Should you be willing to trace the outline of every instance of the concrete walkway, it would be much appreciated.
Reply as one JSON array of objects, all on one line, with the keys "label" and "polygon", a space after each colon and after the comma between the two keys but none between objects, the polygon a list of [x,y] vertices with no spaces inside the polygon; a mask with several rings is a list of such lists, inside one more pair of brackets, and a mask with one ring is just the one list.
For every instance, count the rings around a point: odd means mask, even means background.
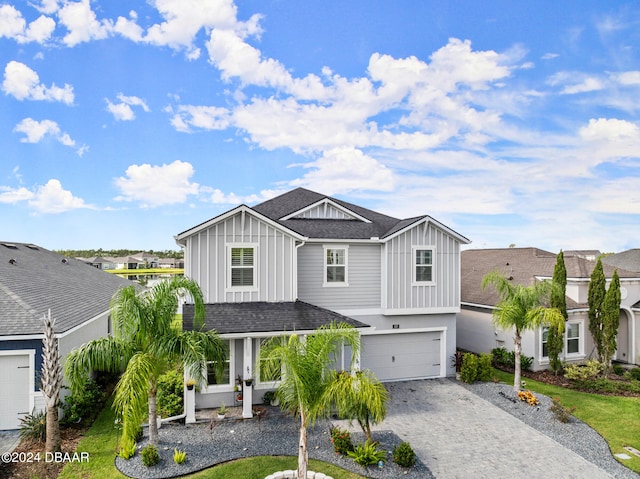
[{"label": "concrete walkway", "polygon": [[12,452],[20,443],[19,430],[2,430],[0,433],[0,455],[8,452]]},{"label": "concrete walkway", "polygon": [[[391,430],[402,439],[409,442],[421,461],[426,464],[437,479],[453,479],[457,478],[492,479],[524,477],[537,478],[573,478],[580,479],[613,478],[610,474],[522,422],[508,413],[482,399],[455,382],[445,379],[392,383],[386,385],[392,396],[386,420],[374,429]],[[339,421],[340,427],[347,428],[347,422]],[[358,431],[357,427],[352,426],[351,431]]]}]

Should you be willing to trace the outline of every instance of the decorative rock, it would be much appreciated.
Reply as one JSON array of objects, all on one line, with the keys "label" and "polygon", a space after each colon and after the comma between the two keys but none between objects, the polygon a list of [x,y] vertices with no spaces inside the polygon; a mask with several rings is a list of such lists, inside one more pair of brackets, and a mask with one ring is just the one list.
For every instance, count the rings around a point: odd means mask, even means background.
[{"label": "decorative rock", "polygon": [[[265,477],[265,479],[297,479],[297,471],[289,470],[275,472]],[[323,473],[311,471],[307,471],[307,479],[334,479],[330,476],[328,476]]]}]

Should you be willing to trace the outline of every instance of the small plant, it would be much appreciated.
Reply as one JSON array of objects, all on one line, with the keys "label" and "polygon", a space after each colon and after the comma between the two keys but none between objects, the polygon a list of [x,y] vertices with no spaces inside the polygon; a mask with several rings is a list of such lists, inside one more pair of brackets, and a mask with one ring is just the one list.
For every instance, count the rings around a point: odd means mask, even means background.
[{"label": "small plant", "polygon": [[223,416],[226,414],[227,410],[226,405],[225,407],[224,401],[219,408],[218,411],[218,415]]},{"label": "small plant", "polygon": [[136,445],[137,444],[133,443],[129,445],[123,445],[120,449],[118,453],[118,456],[125,460],[127,460],[134,456],[136,451]]},{"label": "small plant", "polygon": [[77,394],[71,394],[66,397],[62,406],[63,410],[63,424],[70,424],[79,423],[83,421],[90,422],[101,409],[100,405],[104,402],[104,389],[95,381],[89,378]]},{"label": "small plant", "polygon": [[478,358],[478,364],[476,380],[485,382],[490,380],[492,376],[492,355],[489,353],[481,353]]},{"label": "small plant", "polygon": [[527,390],[528,391],[519,391],[518,394],[518,398],[522,401],[532,406],[538,405],[539,403],[538,399],[535,396],[531,391]]},{"label": "small plant", "polygon": [[576,407],[569,408],[562,405],[559,397],[552,399],[552,404],[550,408],[554,415],[560,422],[565,423],[569,422],[570,418],[576,410]]},{"label": "small plant", "polygon": [[176,448],[174,448],[174,450],[173,459],[176,464],[183,464],[186,460],[187,455],[186,451],[181,451]]},{"label": "small plant", "polygon": [[191,390],[196,385],[196,381],[192,378],[188,378],[186,382],[187,389]]},{"label": "small plant", "polygon": [[415,465],[416,459],[416,455],[408,442],[403,442],[393,448],[393,461],[397,464],[402,467],[411,467]]},{"label": "small plant", "polygon": [[386,452],[378,449],[378,443],[368,440],[364,444],[360,444],[355,446],[353,451],[348,452],[348,456],[354,459],[356,463],[364,467],[377,464],[381,461],[386,462]]},{"label": "small plant", "polygon": [[459,350],[457,350],[454,355],[451,356],[451,365],[455,367],[455,371],[458,373],[462,372],[461,371],[463,356],[463,352]]},{"label": "small plant", "polygon": [[148,467],[156,465],[160,461],[160,457],[158,453],[157,449],[154,445],[148,444],[142,451],[142,461],[143,465]]},{"label": "small plant", "polygon": [[630,375],[632,379],[639,380],[640,380],[640,368],[634,368],[629,371],[629,375]]},{"label": "small plant", "polygon": [[595,378],[597,376],[603,371],[604,367],[599,361],[592,359],[583,364],[576,364],[566,365],[564,374],[567,379],[582,381]]},{"label": "small plant", "polygon": [[276,395],[275,391],[266,391],[263,396],[263,403],[268,404],[272,404],[276,399]]},{"label": "small plant", "polygon": [[478,358],[475,354],[471,353],[464,353],[463,356],[461,371],[460,376],[461,380],[466,383],[472,383],[476,380],[478,372]]},{"label": "small plant", "polygon": [[[495,348],[491,351],[493,365],[498,368],[515,368],[515,351],[508,351],[505,347]],[[533,357],[521,355],[520,365],[521,363],[521,370],[525,371],[530,370],[533,363]]]},{"label": "small plant", "polygon": [[46,413],[42,411],[37,413],[28,414],[24,417],[20,419],[21,424],[20,427],[20,439],[32,439],[37,441],[44,442],[46,438]]},{"label": "small plant", "polygon": [[141,426],[139,426],[137,430],[135,435],[134,440],[136,443],[140,442],[143,438],[144,434],[143,427]]},{"label": "small plant", "polygon": [[331,441],[333,444],[335,452],[342,455],[346,455],[354,450],[354,446],[353,446],[349,431],[341,429],[337,427],[333,427],[330,429]]}]

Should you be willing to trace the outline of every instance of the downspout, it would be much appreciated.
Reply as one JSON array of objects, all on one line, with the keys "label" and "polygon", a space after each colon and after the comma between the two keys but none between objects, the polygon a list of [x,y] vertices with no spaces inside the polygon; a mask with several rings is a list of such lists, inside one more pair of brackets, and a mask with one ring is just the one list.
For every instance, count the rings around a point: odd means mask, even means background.
[{"label": "downspout", "polygon": [[303,240],[301,243],[296,245],[295,247],[294,266],[295,270],[294,273],[295,281],[294,288],[295,288],[293,296],[296,301],[298,300],[298,277],[297,273],[298,257],[298,249],[302,246],[306,244],[306,241]]}]

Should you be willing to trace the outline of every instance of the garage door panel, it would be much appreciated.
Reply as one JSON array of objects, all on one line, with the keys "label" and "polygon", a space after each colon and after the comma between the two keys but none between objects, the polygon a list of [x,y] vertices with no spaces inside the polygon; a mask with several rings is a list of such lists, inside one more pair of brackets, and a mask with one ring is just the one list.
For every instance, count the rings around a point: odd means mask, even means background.
[{"label": "garage door panel", "polygon": [[20,427],[20,419],[29,413],[29,379],[31,372],[29,355],[0,355],[0,430],[7,429],[16,429]]},{"label": "garage door panel", "polygon": [[440,376],[441,349],[440,332],[426,332],[424,333],[410,333],[362,336],[362,355],[361,359],[362,367],[373,370],[381,381]]}]

